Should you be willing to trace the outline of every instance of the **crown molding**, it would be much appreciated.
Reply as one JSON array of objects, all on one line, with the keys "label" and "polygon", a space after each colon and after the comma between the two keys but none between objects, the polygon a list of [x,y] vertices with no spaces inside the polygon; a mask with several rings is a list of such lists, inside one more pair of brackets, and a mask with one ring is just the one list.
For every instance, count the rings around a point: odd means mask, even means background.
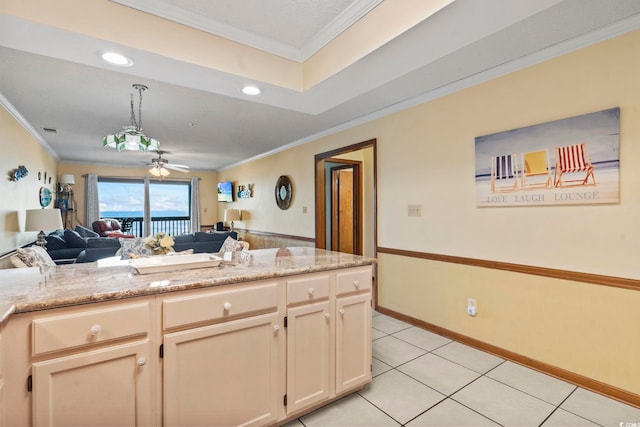
[{"label": "crown molding", "polygon": [[58,161],[60,161],[60,157],[51,147],[40,134],[22,115],[4,95],[1,91],[0,94],[0,104],[28,134],[32,136],[48,153]]},{"label": "crown molding", "polygon": [[147,13],[230,40],[300,63],[305,61],[380,4],[384,0],[357,0],[330,22],[304,46],[300,49],[293,46],[251,33],[214,19],[205,17],[158,0],[110,0],[111,2]]},{"label": "crown molding", "polygon": [[520,58],[480,72],[463,79],[451,83],[398,103],[328,129],[318,132],[314,134],[269,151],[219,169],[216,171],[223,171],[270,156],[289,149],[344,131],[389,115],[448,95],[479,84],[517,71],[615,37],[640,29],[640,15],[636,15],[600,29],[549,47]]}]

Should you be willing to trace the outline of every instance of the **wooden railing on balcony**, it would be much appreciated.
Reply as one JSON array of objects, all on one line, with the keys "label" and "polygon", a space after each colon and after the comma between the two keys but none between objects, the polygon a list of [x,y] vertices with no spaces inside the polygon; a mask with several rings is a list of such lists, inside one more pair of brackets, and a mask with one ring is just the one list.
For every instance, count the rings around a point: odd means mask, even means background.
[{"label": "wooden railing on balcony", "polygon": [[[191,230],[190,217],[151,217],[151,234],[155,234],[159,232],[164,232],[172,236],[176,236],[190,233]],[[143,237],[143,217],[115,217],[120,222],[124,233],[131,234],[137,237]]]}]

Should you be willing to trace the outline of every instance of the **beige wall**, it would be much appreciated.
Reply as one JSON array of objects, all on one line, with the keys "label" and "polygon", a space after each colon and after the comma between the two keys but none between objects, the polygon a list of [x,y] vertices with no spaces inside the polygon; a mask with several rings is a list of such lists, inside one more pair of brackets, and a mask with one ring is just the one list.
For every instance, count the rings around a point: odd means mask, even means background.
[{"label": "beige wall", "polygon": [[[94,173],[99,176],[108,177],[131,178],[141,178],[148,174],[148,168],[114,167],[85,164],[80,164],[60,163],[59,168],[59,174],[74,174],[76,183],[73,187],[74,197],[77,207],[77,220],[74,224],[86,225],[84,213],[85,207],[84,185],[85,183],[83,176],[89,173]],[[217,172],[194,172],[186,173],[172,172],[168,179],[176,179],[187,180],[195,176],[200,178],[199,184],[200,196],[200,213],[202,225],[212,225],[218,220],[217,213],[217,191],[216,193],[217,176]],[[100,144],[96,142],[96,150],[103,150]],[[126,151],[121,154],[126,157]]]},{"label": "beige wall", "polygon": [[[0,254],[7,252],[31,242],[35,240],[37,232],[24,232],[26,209],[40,208],[39,199],[39,189],[43,186],[54,191],[57,173],[57,160],[35,140],[4,108],[0,107],[0,164],[3,176],[0,180],[0,198],[2,202],[0,206]],[[9,172],[18,167],[23,164],[29,171],[28,176],[16,182],[9,180]],[[44,172],[47,172],[47,183],[44,182]],[[38,172],[41,172],[42,180],[38,181]],[[52,183],[48,184],[48,176],[52,176]]]},{"label": "beige wall", "polygon": [[[640,251],[640,170],[634,163],[640,156],[640,87],[636,70],[640,69],[640,32],[634,32],[319,140],[220,173],[222,178],[255,184],[255,198],[234,203],[251,214],[248,228],[313,237],[314,154],[376,138],[378,143],[378,246],[384,247],[459,256],[638,279],[638,255]],[[382,254],[379,258],[379,305],[640,395],[640,372],[637,368],[637,356],[640,352],[640,292],[636,291]],[[475,207],[474,158],[474,137],[601,110],[620,106],[621,203],[612,205],[487,208]],[[288,174],[294,183],[294,200],[290,211],[279,211],[273,199],[273,187],[279,174]],[[473,319],[466,315],[466,297],[477,297],[479,315]],[[423,205],[422,217],[407,217],[407,204]],[[302,206],[309,206],[309,214],[302,214]]]}]

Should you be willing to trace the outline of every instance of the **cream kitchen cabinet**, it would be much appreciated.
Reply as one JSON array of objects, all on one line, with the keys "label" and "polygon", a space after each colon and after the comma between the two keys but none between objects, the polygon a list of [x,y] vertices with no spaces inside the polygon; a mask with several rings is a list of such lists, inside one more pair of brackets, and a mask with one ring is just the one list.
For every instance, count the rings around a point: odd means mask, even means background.
[{"label": "cream kitchen cabinet", "polygon": [[111,346],[106,348],[33,363],[33,402],[34,426],[58,426],[62,427],[81,426],[149,426],[155,423],[151,409],[153,400],[151,385],[152,372],[146,365],[151,352],[148,340],[121,345]]},{"label": "cream kitchen cabinet", "polygon": [[371,266],[349,269],[336,273],[336,393],[341,394],[353,389],[360,387],[371,381],[372,375],[371,334],[371,301],[372,279]]},{"label": "cream kitchen cabinet", "polygon": [[66,426],[119,425],[172,426],[197,425],[217,426],[282,424],[363,386],[371,379],[371,265],[244,280],[234,277],[224,285],[163,292],[108,301],[13,313],[0,332],[0,426]]},{"label": "cream kitchen cabinet", "polygon": [[6,396],[7,422],[12,426],[45,426],[49,427],[122,425],[133,426],[147,426],[156,424],[154,397],[155,354],[149,338],[152,304],[147,300],[141,299],[136,302],[107,303],[43,311],[13,319],[7,327],[7,334],[12,341],[11,361],[16,370],[8,373],[12,390]]},{"label": "cream kitchen cabinet", "polygon": [[363,386],[371,380],[371,291],[372,283],[371,268],[367,266],[358,269],[340,270],[336,272],[316,274],[294,278],[287,281],[287,413],[291,415],[347,392]]},{"label": "cream kitchen cabinet", "polygon": [[211,426],[262,425],[274,424],[277,420],[281,402],[280,379],[280,361],[283,356],[284,340],[281,322],[283,318],[279,310],[280,288],[279,283],[274,281],[192,294],[175,298],[167,298],[164,302],[164,328],[183,328],[175,332],[166,332],[163,339],[164,409],[164,426],[204,425]]},{"label": "cream kitchen cabinet", "polygon": [[333,332],[332,305],[330,300],[331,276],[325,273],[287,279],[287,391],[286,398],[287,414],[291,414],[329,399],[332,387],[331,376],[333,369]]}]

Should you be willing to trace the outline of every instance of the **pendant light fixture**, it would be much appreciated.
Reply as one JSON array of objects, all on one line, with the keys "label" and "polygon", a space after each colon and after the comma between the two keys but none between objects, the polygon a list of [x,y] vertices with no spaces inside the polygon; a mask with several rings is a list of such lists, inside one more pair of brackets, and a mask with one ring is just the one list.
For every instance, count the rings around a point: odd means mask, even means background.
[{"label": "pendant light fixture", "polygon": [[134,99],[132,93],[130,102],[131,112],[131,124],[123,127],[122,131],[105,136],[103,142],[103,147],[107,147],[114,148],[118,151],[130,150],[135,151],[141,151],[145,152],[151,150],[159,151],[160,145],[156,139],[146,136],[142,131],[142,116],[141,112],[142,98],[142,92],[148,90],[147,86],[140,84],[134,84],[133,88],[138,91],[139,97],[138,117],[137,120],[134,110]]}]

